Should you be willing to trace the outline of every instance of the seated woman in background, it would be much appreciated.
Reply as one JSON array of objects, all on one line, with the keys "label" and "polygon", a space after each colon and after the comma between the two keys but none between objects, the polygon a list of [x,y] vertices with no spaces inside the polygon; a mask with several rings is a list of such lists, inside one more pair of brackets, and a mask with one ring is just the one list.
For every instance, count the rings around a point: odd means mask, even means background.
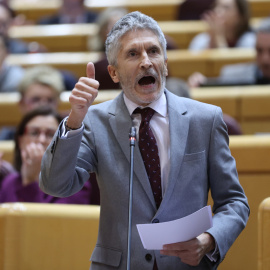
[{"label": "seated woman in background", "polygon": [[17,129],[15,137],[15,159],[14,166],[17,171],[16,173],[12,173],[5,177],[2,182],[2,186],[0,192],[0,203],[7,202],[24,202],[57,203],[82,204],[98,203],[99,193],[97,186],[91,185],[90,181],[87,181],[82,190],[79,192],[69,197],[63,198],[57,198],[43,193],[39,188],[38,181],[42,157],[60,123],[61,119],[58,114],[49,108],[38,108],[25,115]]},{"label": "seated woman in background", "polygon": [[237,47],[247,48],[251,48],[255,47],[255,34],[251,30],[249,22],[250,18],[249,8],[249,4],[247,0],[216,0],[215,3],[214,8],[203,15],[203,19],[208,25],[208,32],[199,34],[193,38],[188,49],[193,50],[199,50],[215,48],[224,48],[228,47],[232,48]]}]

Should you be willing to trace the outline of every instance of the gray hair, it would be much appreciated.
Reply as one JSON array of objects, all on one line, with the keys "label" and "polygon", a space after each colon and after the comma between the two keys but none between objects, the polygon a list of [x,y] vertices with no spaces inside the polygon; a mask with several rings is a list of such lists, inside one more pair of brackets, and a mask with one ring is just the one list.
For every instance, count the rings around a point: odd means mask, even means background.
[{"label": "gray hair", "polygon": [[27,68],[23,77],[19,84],[18,89],[22,96],[24,96],[25,92],[27,91],[28,87],[35,83],[45,85],[53,89],[53,90],[59,97],[62,90],[63,92],[65,88],[62,76],[60,72],[56,69],[52,68],[54,67],[43,65],[39,65],[41,66],[36,66],[28,68]]},{"label": "gray hair", "polygon": [[255,31],[257,34],[260,33],[269,33],[270,35],[270,18],[265,18],[267,19],[263,19],[260,23],[258,27],[257,27]]},{"label": "gray hair", "polygon": [[146,29],[151,31],[157,35],[159,41],[162,48],[164,52],[165,60],[167,57],[166,49],[167,43],[165,37],[157,22],[152,18],[140,12],[136,11],[126,15],[116,22],[112,29],[108,35],[105,43],[106,49],[106,53],[109,64],[116,66],[117,64],[117,57],[121,44],[120,39],[128,32],[132,30],[142,29]]}]

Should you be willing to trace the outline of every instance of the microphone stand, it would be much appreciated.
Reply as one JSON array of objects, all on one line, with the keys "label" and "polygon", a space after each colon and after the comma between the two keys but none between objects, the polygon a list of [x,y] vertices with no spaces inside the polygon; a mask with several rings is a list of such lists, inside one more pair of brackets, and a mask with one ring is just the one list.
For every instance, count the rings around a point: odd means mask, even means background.
[{"label": "microphone stand", "polygon": [[134,150],[136,138],[136,129],[135,127],[131,127],[129,135],[130,145],[130,169],[129,188],[129,204],[128,223],[128,234],[127,261],[127,270],[130,270],[130,265],[131,247],[131,240],[132,220],[132,211],[133,191],[133,174],[134,154]]}]

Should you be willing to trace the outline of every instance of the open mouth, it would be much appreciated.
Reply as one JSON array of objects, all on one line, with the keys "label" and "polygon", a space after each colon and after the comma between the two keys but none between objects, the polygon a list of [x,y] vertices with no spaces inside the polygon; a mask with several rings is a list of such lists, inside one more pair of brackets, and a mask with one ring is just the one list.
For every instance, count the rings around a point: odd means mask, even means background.
[{"label": "open mouth", "polygon": [[145,76],[143,77],[138,81],[139,85],[143,86],[146,85],[154,84],[156,80],[153,76]]}]

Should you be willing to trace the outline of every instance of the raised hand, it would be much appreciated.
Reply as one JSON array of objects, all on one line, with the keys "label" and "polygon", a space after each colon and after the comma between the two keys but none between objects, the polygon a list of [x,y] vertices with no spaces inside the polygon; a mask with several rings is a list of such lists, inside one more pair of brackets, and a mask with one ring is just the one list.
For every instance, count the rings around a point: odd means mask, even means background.
[{"label": "raised hand", "polygon": [[217,11],[211,11],[204,13],[202,18],[208,25],[208,31],[210,38],[210,48],[220,48],[227,47],[228,45],[226,39],[225,22],[224,20]]},{"label": "raised hand", "polygon": [[80,127],[85,116],[89,108],[94,101],[97,96],[98,92],[99,82],[95,78],[95,68],[93,63],[89,62],[86,69],[87,77],[81,77],[75,86],[70,95],[69,99],[71,106],[71,111],[68,120],[67,125],[72,128],[78,128]]},{"label": "raised hand", "polygon": [[24,186],[25,186],[34,182],[38,181],[39,177],[39,172],[40,172],[42,156],[43,156],[45,150],[44,146],[40,143],[36,143],[32,142],[23,149],[21,150],[22,164],[21,168],[22,182]]}]

